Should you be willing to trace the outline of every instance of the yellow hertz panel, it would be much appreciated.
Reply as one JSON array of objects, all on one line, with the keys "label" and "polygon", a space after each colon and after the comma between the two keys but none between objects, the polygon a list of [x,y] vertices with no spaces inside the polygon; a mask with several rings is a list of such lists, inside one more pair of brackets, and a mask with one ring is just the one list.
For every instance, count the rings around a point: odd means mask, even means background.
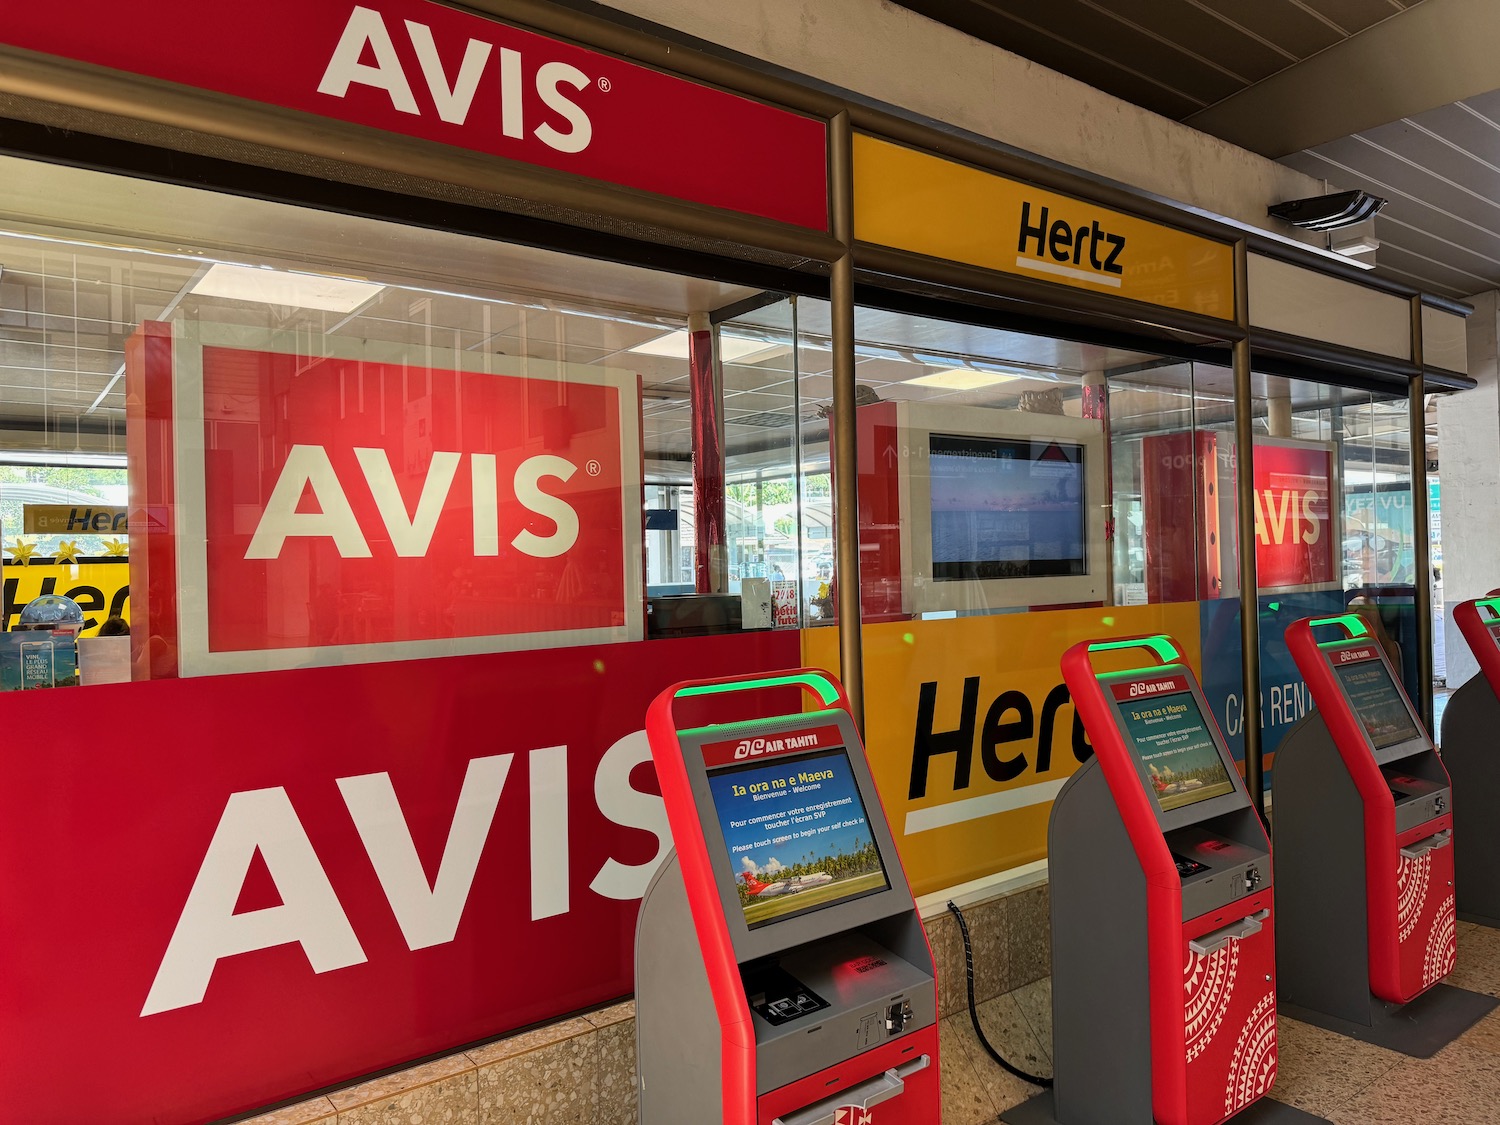
[{"label": "yellow hertz panel", "polygon": [[[1044,857],[1051,800],[1088,750],[1059,669],[1062,654],[1077,641],[1167,632],[1177,640],[1195,672],[1200,672],[1199,611],[1196,602],[872,624],[864,626],[866,745],[873,774],[914,894],[926,894]],[[804,664],[814,667],[838,668],[838,629],[820,628],[803,631]],[[1121,670],[1151,659],[1141,651],[1127,650],[1095,664],[1102,671]]]},{"label": "yellow hertz panel", "polygon": [[865,135],[854,136],[855,237],[859,241],[1228,320],[1233,319],[1233,252],[1230,246]]}]

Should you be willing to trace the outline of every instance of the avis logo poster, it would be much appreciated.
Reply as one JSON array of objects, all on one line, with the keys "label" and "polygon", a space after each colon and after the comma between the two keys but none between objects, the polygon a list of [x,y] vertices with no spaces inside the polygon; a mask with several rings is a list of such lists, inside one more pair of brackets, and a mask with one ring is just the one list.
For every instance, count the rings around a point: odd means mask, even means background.
[{"label": "avis logo poster", "polygon": [[638,381],[633,373],[328,338],[312,356],[289,335],[216,324],[177,327],[173,341],[178,481],[175,526],[181,581],[181,673],[187,675],[631,640],[642,636]]}]

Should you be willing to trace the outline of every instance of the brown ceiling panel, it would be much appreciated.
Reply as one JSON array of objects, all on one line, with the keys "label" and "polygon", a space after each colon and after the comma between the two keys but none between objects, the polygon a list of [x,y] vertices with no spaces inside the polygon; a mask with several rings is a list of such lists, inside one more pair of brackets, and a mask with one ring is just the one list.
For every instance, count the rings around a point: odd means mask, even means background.
[{"label": "brown ceiling panel", "polygon": [[[1055,0],[1044,6],[1011,2],[995,6],[1061,40],[1083,49],[1112,70],[1124,69],[1143,74],[1203,105],[1211,104],[1242,88],[1246,82],[1235,74],[1212,64],[1184,44],[1180,36],[1148,32],[1121,13],[1120,5],[1095,3],[1088,0]],[[1108,90],[1114,77],[1106,71],[1095,85]],[[1184,4],[1181,9],[1193,10]]]},{"label": "brown ceiling panel", "polygon": [[1334,24],[1346,35],[1353,35],[1404,10],[1406,5],[1389,0],[1300,0],[1303,6],[1315,12]]},{"label": "brown ceiling panel", "polygon": [[976,3],[955,4],[949,0],[915,0],[902,6],[1057,71],[1078,79],[1136,105],[1178,120],[1202,107],[1202,103],[1173,88],[1170,75],[1159,79],[1131,71],[1129,60],[1100,57],[1029,20],[1018,18],[999,10],[999,5]]},{"label": "brown ceiling panel", "polygon": [[1332,45],[1345,37],[1327,23],[1291,0],[1197,0],[1204,6],[1282,50],[1297,60],[1304,59]]},{"label": "brown ceiling panel", "polygon": [[1254,83],[1284,68],[1293,61],[1286,54],[1267,45],[1210,11],[1189,0],[1107,0],[1107,10],[1149,32],[1178,44],[1185,50],[1238,76],[1242,85]]},{"label": "brown ceiling panel", "polygon": [[1432,294],[1457,299],[1462,299],[1493,287],[1493,284],[1475,281],[1470,275],[1406,250],[1397,243],[1383,243],[1379,253],[1384,275]]}]

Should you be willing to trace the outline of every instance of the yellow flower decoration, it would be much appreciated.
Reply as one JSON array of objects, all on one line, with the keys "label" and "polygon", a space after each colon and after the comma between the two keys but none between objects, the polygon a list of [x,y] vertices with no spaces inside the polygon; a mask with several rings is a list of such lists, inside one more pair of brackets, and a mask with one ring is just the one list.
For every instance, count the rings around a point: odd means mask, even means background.
[{"label": "yellow flower decoration", "polygon": [[6,549],[23,565],[29,565],[30,560],[36,549],[36,545],[17,538],[12,547]]},{"label": "yellow flower decoration", "polygon": [[81,552],[80,546],[74,541],[62,540],[58,545],[55,551],[55,560],[59,563],[75,564],[77,555]]},{"label": "yellow flower decoration", "polygon": [[113,557],[126,556],[129,552],[129,545],[128,541],[113,539],[105,539],[103,545],[107,555]]}]

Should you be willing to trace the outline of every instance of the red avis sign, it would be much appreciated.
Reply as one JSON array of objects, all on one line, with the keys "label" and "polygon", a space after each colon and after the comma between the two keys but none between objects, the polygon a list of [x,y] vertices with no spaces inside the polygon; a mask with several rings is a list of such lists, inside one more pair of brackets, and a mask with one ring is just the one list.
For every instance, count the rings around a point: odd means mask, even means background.
[{"label": "red avis sign", "polygon": [[[688,677],[752,674],[798,664],[797,634],[769,633],[97,686],[90,700],[117,721],[111,739],[73,740],[66,753],[13,753],[0,758],[0,849],[24,860],[0,865],[0,950],[13,970],[0,975],[0,1091],[6,1119],[42,1125],[104,1120],[117,1125],[212,1121],[628,994],[637,901],[670,840],[641,719],[658,691]],[[45,727],[57,698],[37,691],[7,701],[13,721]],[[80,1070],[66,1045],[82,1032],[108,1046]]]},{"label": "red avis sign", "polygon": [[[198,324],[177,338],[178,460],[188,485],[178,499],[178,547],[182,563],[182,674],[632,639],[641,637],[638,411],[634,374],[573,367],[539,378],[329,355],[316,359],[277,349],[269,334]],[[200,397],[203,405],[202,454],[188,418]]]},{"label": "red avis sign", "polygon": [[[57,8],[35,4],[6,12],[0,41],[23,48],[485,153],[672,197],[820,230],[827,230],[826,127],[822,122],[425,0],[303,4],[272,0],[245,9],[206,6],[187,0],[156,0],[147,21],[133,7],[103,0],[75,0],[62,19]],[[680,137],[734,137],[734,144],[658,144],[662,128]],[[164,28],[192,29],[192,40],[160,33]]]},{"label": "red avis sign", "polygon": [[1333,482],[1332,453],[1325,447],[1277,444],[1258,440],[1254,450],[1256,557],[1258,581],[1261,590],[1330,583],[1340,580],[1334,532],[1330,519]]}]

